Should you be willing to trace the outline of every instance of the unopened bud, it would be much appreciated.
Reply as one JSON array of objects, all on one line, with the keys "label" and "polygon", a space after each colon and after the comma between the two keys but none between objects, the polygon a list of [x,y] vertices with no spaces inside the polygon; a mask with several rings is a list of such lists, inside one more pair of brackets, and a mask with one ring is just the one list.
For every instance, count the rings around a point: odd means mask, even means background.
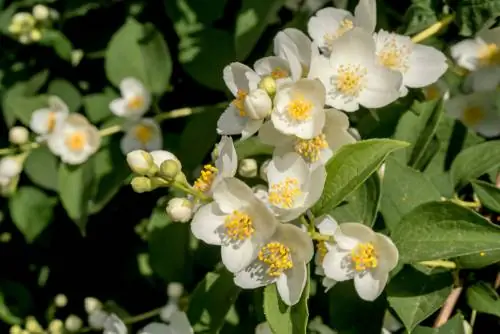
[{"label": "unopened bud", "polygon": [[159,169],[162,163],[167,160],[173,160],[177,161],[180,166],[180,162],[175,155],[170,152],[163,150],[155,150],[157,151],[153,151],[150,153],[153,159],[154,163],[157,167]]},{"label": "unopened bud", "polygon": [[26,143],[29,139],[29,132],[25,127],[21,126],[14,126],[16,127],[12,127],[9,131],[9,140],[12,144],[17,145],[21,145]]},{"label": "unopened bud", "polygon": [[257,89],[250,92],[246,97],[244,101],[244,106],[246,114],[249,118],[257,120],[261,120],[270,115],[272,108],[272,103],[271,99],[266,91],[262,89]]},{"label": "unopened bud", "polygon": [[471,325],[465,320],[463,320],[463,324],[464,334],[471,334],[473,333],[473,329]]},{"label": "unopened bud", "polygon": [[91,297],[86,297],[84,300],[84,308],[87,313],[91,313],[102,308],[102,304],[97,298]]},{"label": "unopened bud", "polygon": [[138,193],[142,193],[147,192],[154,190],[151,179],[147,177],[141,176],[137,176],[139,177],[134,177],[131,182],[131,185],[134,191]]},{"label": "unopened bud", "polygon": [[262,79],[259,84],[258,87],[266,92],[267,92],[267,94],[272,96],[273,95],[275,94],[277,89],[276,80],[271,76],[267,76]]},{"label": "unopened bud", "polygon": [[238,171],[239,175],[246,178],[253,178],[257,176],[259,168],[256,160],[251,158],[246,158],[248,159],[242,159],[239,164]]},{"label": "unopened bud", "polygon": [[21,334],[22,332],[22,328],[18,325],[14,325],[10,327],[9,334]]},{"label": "unopened bud", "polygon": [[48,19],[50,14],[50,12],[49,8],[44,5],[40,4],[34,6],[32,12],[35,19],[39,21],[44,21]]},{"label": "unopened bud", "polygon": [[57,294],[54,300],[55,305],[60,308],[62,308],[66,306],[68,302],[68,301],[67,297],[63,294]]},{"label": "unopened bud", "polygon": [[20,33],[22,29],[21,25],[18,23],[14,23],[14,22],[9,25],[8,30],[10,33],[16,35]]},{"label": "unopened bud", "polygon": [[79,331],[82,327],[83,323],[82,319],[75,315],[71,315],[67,317],[65,321],[65,329],[71,332],[75,332]]},{"label": "unopened bud", "polygon": [[158,188],[165,187],[169,187],[171,184],[172,183],[160,177],[153,177],[149,180],[151,180],[151,184],[152,188],[151,190],[154,190]]},{"label": "unopened bud", "polygon": [[184,223],[189,221],[193,214],[193,206],[192,202],[185,198],[172,198],[168,203],[166,211],[171,220],[175,222],[180,222]]},{"label": "unopened bud", "polygon": [[160,167],[160,171],[159,173],[161,177],[170,182],[172,182],[180,171],[180,165],[177,160],[172,160],[168,159],[161,163]]},{"label": "unopened bud", "polygon": [[144,175],[153,176],[158,170],[154,162],[153,158],[151,154],[145,151],[141,150],[135,150],[127,154],[126,159],[129,166],[131,170],[135,173],[139,175]]},{"label": "unopened bud", "polygon": [[43,332],[43,329],[39,323],[36,319],[36,318],[32,316],[28,316],[26,319],[25,324],[25,328],[30,332]]},{"label": "unopened bud", "polygon": [[174,182],[185,185],[188,184],[187,179],[184,173],[183,172],[179,172],[176,176],[174,180]]},{"label": "unopened bud", "polygon": [[22,163],[15,157],[5,157],[1,159],[0,160],[0,175],[7,178],[12,178],[20,174],[22,170]]},{"label": "unopened bud", "polygon": [[50,333],[62,333],[64,328],[64,326],[63,322],[59,319],[53,319],[49,324],[48,329]]},{"label": "unopened bud", "polygon": [[42,32],[38,29],[32,29],[30,33],[30,39],[35,42],[37,42],[41,40],[42,36]]},{"label": "unopened bud", "polygon": [[259,175],[261,179],[267,182],[267,177],[268,167],[271,161],[270,158],[263,163],[262,164],[259,171]]},{"label": "unopened bud", "polygon": [[179,299],[182,295],[184,290],[182,283],[177,282],[173,282],[169,284],[168,285],[167,290],[167,294],[169,298],[175,299]]}]

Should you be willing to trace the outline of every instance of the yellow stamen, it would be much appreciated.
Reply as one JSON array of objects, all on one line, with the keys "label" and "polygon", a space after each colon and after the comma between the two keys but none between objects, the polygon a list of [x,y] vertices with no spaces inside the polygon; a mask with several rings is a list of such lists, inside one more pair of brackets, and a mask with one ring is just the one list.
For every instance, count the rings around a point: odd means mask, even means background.
[{"label": "yellow stamen", "polygon": [[328,251],[327,247],[326,246],[326,242],[324,241],[318,241],[316,245],[317,249],[317,252],[319,256],[319,262],[322,263]]},{"label": "yellow stamen", "polygon": [[272,185],[269,192],[269,202],[274,205],[286,208],[290,208],[293,207],[294,202],[297,197],[302,193],[299,187],[299,183],[298,179],[290,177],[286,177],[283,181]]},{"label": "yellow stamen", "polygon": [[246,116],[246,113],[244,109],[244,101],[248,93],[242,90],[238,90],[237,93],[236,97],[232,102],[234,106],[238,109],[240,117],[241,116],[242,117]]},{"label": "yellow stamen", "polygon": [[264,263],[268,265],[267,274],[273,277],[277,277],[287,270],[293,268],[293,263],[291,257],[290,249],[284,245],[278,242],[271,242],[266,245],[262,247],[258,254],[258,259]]},{"label": "yellow stamen", "polygon": [[141,96],[139,94],[128,99],[127,104],[128,108],[131,109],[139,109],[143,107],[144,105],[144,98]]},{"label": "yellow stamen", "polygon": [[340,65],[338,69],[338,74],[334,83],[336,90],[344,95],[351,96],[358,96],[362,90],[364,86],[363,80],[367,73],[367,69],[359,65],[353,65],[350,64],[346,65]]},{"label": "yellow stamen", "polygon": [[276,80],[278,79],[285,78],[289,76],[289,73],[285,70],[284,70],[279,67],[276,67],[271,73],[271,77]]},{"label": "yellow stamen", "polygon": [[372,243],[368,242],[369,243],[361,243],[356,246],[351,252],[351,258],[353,262],[355,270],[359,272],[364,271],[368,269],[376,268],[378,265],[378,260],[376,251]]},{"label": "yellow stamen", "polygon": [[500,65],[500,48],[495,44],[494,43],[490,43],[490,44],[485,45],[480,49],[478,54],[479,62],[481,66]]},{"label": "yellow stamen", "polygon": [[153,137],[155,130],[154,126],[144,124],[140,124],[135,127],[134,132],[135,137],[141,144],[145,145],[149,143]]},{"label": "yellow stamen", "polygon": [[309,140],[301,139],[297,139],[294,145],[294,150],[302,156],[302,157],[309,162],[316,162],[320,156],[321,150],[328,148],[328,144],[326,140],[326,136],[323,134],[321,134]]},{"label": "yellow stamen", "polygon": [[462,120],[463,123],[467,126],[471,127],[476,125],[484,119],[485,115],[484,111],[480,107],[476,106],[472,106],[467,108],[466,108],[463,113]]},{"label": "yellow stamen", "polygon": [[205,192],[209,190],[218,171],[213,165],[208,164],[204,166],[202,172],[201,170],[200,176],[194,183],[194,188],[202,192]]},{"label": "yellow stamen", "polygon": [[250,216],[242,211],[234,210],[232,214],[226,217],[224,225],[226,229],[226,234],[230,239],[235,241],[248,239],[251,235],[252,236],[255,230]]},{"label": "yellow stamen", "polygon": [[65,142],[67,147],[72,151],[77,152],[83,150],[84,147],[87,141],[87,138],[85,133],[81,131],[75,131],[66,138]]},{"label": "yellow stamen", "polygon": [[50,134],[54,129],[56,124],[56,113],[52,111],[48,113],[47,128],[47,129]]},{"label": "yellow stamen", "polygon": [[400,45],[397,43],[395,38],[391,38],[385,42],[380,52],[377,54],[379,62],[384,66],[391,69],[402,72],[406,72],[409,67],[408,62],[408,58],[411,51],[406,45]]},{"label": "yellow stamen", "polygon": [[297,96],[291,100],[288,104],[287,109],[289,117],[297,121],[304,121],[310,118],[312,113],[313,105],[310,101],[306,99],[301,96]]},{"label": "yellow stamen", "polygon": [[354,26],[352,21],[348,19],[343,19],[340,23],[338,28],[336,32],[332,34],[325,34],[324,37],[324,42],[327,48],[331,53],[332,49],[332,45],[334,41],[345,33],[353,28]]}]

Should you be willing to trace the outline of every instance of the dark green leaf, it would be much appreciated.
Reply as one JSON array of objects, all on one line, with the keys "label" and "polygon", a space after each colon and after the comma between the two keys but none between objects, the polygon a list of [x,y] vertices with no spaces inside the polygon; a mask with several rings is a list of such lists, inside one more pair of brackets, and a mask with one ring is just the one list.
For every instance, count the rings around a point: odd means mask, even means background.
[{"label": "dark green leaf", "polygon": [[488,20],[492,19],[500,14],[500,2],[495,0],[462,0],[458,2],[456,10],[457,23],[458,23],[461,35],[466,36],[472,36],[482,28]]},{"label": "dark green leaf", "polygon": [[432,0],[412,0],[412,4],[407,10],[405,14],[405,20],[407,23],[406,27],[405,34],[408,35],[414,34],[419,32],[431,25],[437,21],[435,3],[438,1]]},{"label": "dark green leaf", "polygon": [[476,180],[472,182],[472,185],[475,193],[478,197],[481,203],[486,207],[496,212],[500,212],[500,190],[495,185],[482,181]]},{"label": "dark green leaf", "polygon": [[0,319],[10,324],[17,324],[21,323],[23,319],[33,311],[33,299],[29,290],[20,283],[14,281],[2,280],[0,283]]},{"label": "dark green leaf", "polygon": [[468,255],[459,257],[456,261],[459,267],[462,268],[477,269],[485,267],[495,263],[499,262],[500,256],[500,250],[492,250],[492,251],[476,253],[477,254]]},{"label": "dark green leaf", "polygon": [[175,28],[178,34],[181,35],[191,32],[202,24],[210,24],[223,16],[227,0],[220,0],[216,1],[206,0],[184,0],[172,1],[166,0],[164,1],[168,17],[169,16],[175,23]]},{"label": "dark green leaf", "polygon": [[55,79],[50,82],[47,93],[50,95],[54,95],[60,97],[67,105],[71,113],[72,112],[76,112],[80,107],[82,103],[82,98],[80,93],[77,88],[72,85],[71,83],[66,80],[62,79]]},{"label": "dark green leaf", "polygon": [[457,314],[451,319],[439,328],[417,327],[411,334],[466,334],[464,330],[463,322],[463,318],[461,314]]},{"label": "dark green leaf", "polygon": [[58,187],[58,168],[59,162],[57,158],[45,145],[31,151],[25,162],[24,170],[33,183],[47,189],[57,191]]},{"label": "dark green leaf", "polygon": [[240,140],[235,142],[235,148],[239,159],[242,159],[254,156],[261,155],[271,155],[273,151],[273,147],[268,145],[263,144],[258,137],[252,137],[245,140]]},{"label": "dark green leaf", "polygon": [[49,76],[49,70],[43,70],[32,77],[26,82],[26,86],[24,92],[25,95],[33,95],[35,94],[43,87],[47,80]]},{"label": "dark green leaf", "polygon": [[500,297],[494,288],[487,284],[483,282],[479,282],[472,286],[467,289],[466,295],[468,304],[472,309],[477,311],[481,313],[485,313],[495,315],[500,318]]},{"label": "dark green leaf", "polygon": [[53,48],[57,55],[61,58],[69,62],[71,61],[73,47],[71,42],[62,32],[55,30],[44,30],[42,41],[41,39],[40,44],[48,46]]},{"label": "dark green leaf", "polygon": [[29,126],[32,114],[35,110],[43,108],[47,108],[48,104],[48,97],[45,95],[39,95],[33,97],[17,96],[11,100],[9,100],[10,106],[14,109],[17,119],[23,123],[24,125]]},{"label": "dark green leaf", "polygon": [[103,93],[92,94],[83,97],[83,103],[85,110],[85,112],[89,120],[90,121],[95,124],[103,121],[107,118],[113,115],[109,109],[109,105],[113,99],[117,99],[118,95],[115,91],[108,87],[104,89]]}]

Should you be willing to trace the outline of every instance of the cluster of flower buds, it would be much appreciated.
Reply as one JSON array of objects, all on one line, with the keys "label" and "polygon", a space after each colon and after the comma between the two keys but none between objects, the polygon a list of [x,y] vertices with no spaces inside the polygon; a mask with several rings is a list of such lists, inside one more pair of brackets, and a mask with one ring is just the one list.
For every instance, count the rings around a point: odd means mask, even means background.
[{"label": "cluster of flower buds", "polygon": [[14,15],[8,28],[9,32],[22,44],[27,44],[39,42],[43,37],[44,31],[52,26],[53,22],[59,18],[59,13],[55,10],[49,8],[41,4],[33,6],[32,13],[26,12],[19,12]]}]

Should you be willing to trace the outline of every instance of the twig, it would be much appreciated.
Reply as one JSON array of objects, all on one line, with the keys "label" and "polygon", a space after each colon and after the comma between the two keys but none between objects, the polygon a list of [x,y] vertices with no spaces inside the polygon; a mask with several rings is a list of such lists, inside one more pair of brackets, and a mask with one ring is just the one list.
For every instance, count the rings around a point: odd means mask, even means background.
[{"label": "twig", "polygon": [[453,311],[461,293],[464,287],[460,286],[454,288],[446,300],[439,314],[434,323],[434,328],[437,328],[441,326],[447,322],[451,315]]}]

